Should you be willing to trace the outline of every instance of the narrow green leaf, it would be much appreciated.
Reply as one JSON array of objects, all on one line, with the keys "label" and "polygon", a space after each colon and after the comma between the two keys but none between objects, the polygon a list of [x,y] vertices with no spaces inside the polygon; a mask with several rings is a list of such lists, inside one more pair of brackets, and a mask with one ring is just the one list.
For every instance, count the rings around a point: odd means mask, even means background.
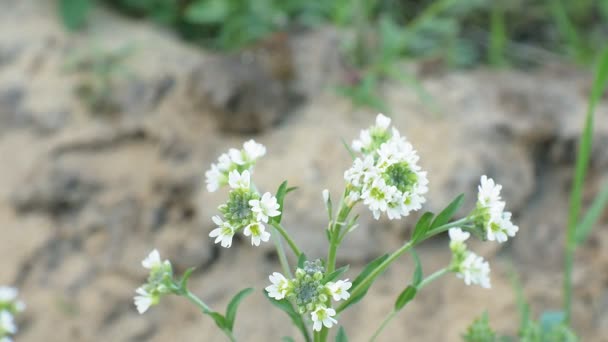
[{"label": "narrow green leaf", "polygon": [[321,281],[322,284],[326,284],[326,283],[334,280],[344,273],[349,269],[349,265],[346,265],[325,276]]},{"label": "narrow green leaf", "polygon": [[205,314],[206,314],[213,318],[216,324],[221,330],[226,329],[227,329],[227,323],[225,317],[218,313],[213,311],[205,312]]},{"label": "narrow green leaf", "polygon": [[412,234],[412,239],[413,241],[417,241],[424,236],[429,229],[431,225],[434,214],[430,212],[425,212],[422,216],[418,221],[414,229],[413,236]]},{"label": "narrow green leaf", "polygon": [[355,154],[350,147],[342,137],[341,140],[341,141],[343,145],[349,154],[352,160],[354,160],[356,159],[356,155]]},{"label": "narrow green leaf", "polygon": [[455,198],[449,205],[438,214],[431,224],[430,229],[433,229],[441,226],[447,224],[450,220],[458,211],[464,203],[464,198],[465,200],[464,194],[461,194]]},{"label": "narrow green leaf", "polygon": [[271,218],[269,219],[275,222],[280,223],[281,221],[284,209],[283,207],[284,203],[284,200],[286,195],[289,191],[287,187],[287,181],[283,181],[277,190],[276,194],[277,202],[279,205],[279,209],[281,213],[280,215]]},{"label": "narrow green leaf", "polygon": [[179,284],[180,290],[185,292],[187,289],[189,279],[195,269],[195,267],[191,267],[186,270],[182,276],[180,281]]},{"label": "narrow green leaf", "polygon": [[397,311],[401,310],[404,306],[416,296],[417,292],[417,290],[415,286],[409,285],[398,297],[395,303],[394,309]]},{"label": "narrow green leaf", "polygon": [[591,206],[586,213],[582,220],[577,229],[577,243],[580,244],[584,243],[587,238],[596,224],[602,214],[608,205],[608,183],[606,183],[599,194],[595,198]]},{"label": "narrow green leaf", "polygon": [[358,284],[383,262],[390,256],[386,254],[375,259],[369,263],[355,279],[352,283],[352,288],[354,288],[358,286]]},{"label": "narrow green leaf", "polygon": [[253,288],[246,288],[235,295],[229,303],[227,307],[226,314],[225,319],[226,317],[226,322],[228,330],[232,331],[234,326],[237,310],[240,303],[244,298],[253,292]]},{"label": "narrow green leaf", "polygon": [[342,325],[340,327],[336,336],[336,342],[348,342],[348,338]]},{"label": "narrow green leaf", "polygon": [[281,338],[281,341],[284,342],[295,342],[295,340],[291,337],[285,336]]},{"label": "narrow green leaf", "polygon": [[230,2],[223,0],[198,0],[188,6],[185,12],[185,18],[188,22],[198,24],[219,24],[223,22],[230,13]]},{"label": "narrow green leaf", "polygon": [[92,2],[91,0],[60,0],[59,5],[59,9],[61,18],[64,25],[68,29],[74,31],[79,29],[84,26],[85,23],[91,8]]},{"label": "narrow green leaf", "polygon": [[265,296],[273,305],[286,313],[290,318],[293,324],[302,332],[303,336],[308,336],[308,332],[305,324],[301,317],[294,309],[292,305],[289,301],[285,299],[281,300],[276,300],[269,297],[267,291],[263,290]]},{"label": "narrow green leaf", "polygon": [[415,264],[415,268],[412,280],[412,285],[415,286],[415,287],[419,285],[423,278],[423,274],[421,262],[419,257],[417,253],[412,248],[411,253],[414,259]]},{"label": "narrow green leaf", "polygon": [[305,254],[303,253],[301,253],[298,258],[298,264],[297,262],[298,268],[303,268],[304,266],[304,262],[307,261],[307,258]]}]

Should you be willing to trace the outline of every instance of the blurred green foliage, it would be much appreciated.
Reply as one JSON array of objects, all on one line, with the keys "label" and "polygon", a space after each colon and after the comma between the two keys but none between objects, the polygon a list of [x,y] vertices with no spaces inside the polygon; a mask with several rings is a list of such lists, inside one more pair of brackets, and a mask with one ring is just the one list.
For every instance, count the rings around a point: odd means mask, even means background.
[{"label": "blurred green foliage", "polygon": [[432,107],[432,101],[413,75],[404,74],[395,64],[405,58],[422,59],[450,67],[467,68],[486,63],[499,68],[508,65],[525,67],[539,65],[556,60],[570,59],[584,65],[591,63],[608,35],[608,0],[329,0],[321,1],[297,0],[59,0],[59,9],[63,22],[68,29],[75,30],[83,27],[93,4],[106,5],[130,17],[148,19],[170,27],[185,39],[208,48],[227,51],[243,48],[277,31],[286,31],[298,27],[310,27],[323,24],[334,25],[354,34],[344,45],[344,57],[352,72],[339,92],[353,99],[353,103],[387,110],[378,93],[379,86],[385,79],[393,79],[413,87],[427,104]]}]

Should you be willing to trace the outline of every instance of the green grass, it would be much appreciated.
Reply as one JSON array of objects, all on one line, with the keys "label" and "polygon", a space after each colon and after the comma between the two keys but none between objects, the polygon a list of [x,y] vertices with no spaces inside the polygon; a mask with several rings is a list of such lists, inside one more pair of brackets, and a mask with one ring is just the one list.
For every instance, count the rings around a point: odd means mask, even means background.
[{"label": "green grass", "polygon": [[590,160],[592,145],[595,109],[603,94],[608,80],[608,48],[603,50],[597,70],[590,97],[585,120],[585,125],[581,137],[577,156],[576,165],[570,200],[569,217],[568,219],[564,268],[564,311],[566,315],[565,321],[569,323],[571,319],[572,305],[572,276],[574,256],[577,246],[589,233],[602,210],[608,200],[607,189],[598,195],[595,203],[582,221],[580,219],[583,197],[583,188]]}]

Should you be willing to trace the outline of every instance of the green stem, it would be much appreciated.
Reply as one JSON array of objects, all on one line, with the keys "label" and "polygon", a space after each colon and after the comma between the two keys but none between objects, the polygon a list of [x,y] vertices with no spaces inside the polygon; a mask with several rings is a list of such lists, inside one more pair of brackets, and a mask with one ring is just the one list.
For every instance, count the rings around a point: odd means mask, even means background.
[{"label": "green stem", "polygon": [[342,226],[346,224],[346,220],[353,206],[349,206],[344,199],[347,195],[347,192],[345,191],[342,197],[340,204],[340,209],[338,214],[334,222],[330,226],[330,241],[328,253],[327,266],[327,273],[334,272],[335,268],[337,252],[341,239],[340,233],[341,233]]},{"label": "green stem", "polygon": [[293,278],[288,262],[285,251],[282,244],[280,237],[276,234],[277,231],[275,227],[275,234],[272,234],[272,236],[277,252],[278,257],[283,271],[288,278]]},{"label": "green stem", "polygon": [[[416,286],[417,292],[433,281],[449,272],[448,268],[442,268],[429,276],[422,281],[418,286]],[[379,328],[375,332],[373,336],[371,337],[370,342],[376,341],[376,339],[384,329],[394,318],[397,314],[399,312],[393,309],[385,318]]]},{"label": "green stem", "polygon": [[[214,313],[214,311],[208,306],[199,298],[191,292],[190,291],[186,289],[182,294],[182,296],[189,300],[192,303],[198,307],[203,313],[207,314]],[[221,329],[231,342],[236,342],[237,340],[236,339],[230,330],[223,328]]]},{"label": "green stem", "polygon": [[394,252],[383,262],[371,272],[359,283],[350,292],[351,295],[349,299],[343,302],[336,310],[337,313],[341,312],[346,307],[349,305],[353,298],[357,299],[359,295],[368,288],[378,275],[384,272],[388,266],[406,252],[416,245],[429,238],[438,234],[446,231],[450,228],[457,226],[460,226],[470,221],[472,219],[467,217],[438,227],[431,231],[427,232],[424,238],[417,242],[409,241]]},{"label": "green stem", "polygon": [[283,237],[285,239],[292,250],[296,257],[296,258],[300,256],[301,252],[294,241],[293,240],[289,235],[283,226],[279,223],[275,222],[271,222],[271,224]]}]

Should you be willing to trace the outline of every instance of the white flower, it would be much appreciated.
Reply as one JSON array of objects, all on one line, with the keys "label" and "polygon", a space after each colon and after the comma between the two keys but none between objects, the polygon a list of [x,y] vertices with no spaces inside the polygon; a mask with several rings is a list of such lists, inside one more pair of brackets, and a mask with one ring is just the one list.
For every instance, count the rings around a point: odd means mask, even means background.
[{"label": "white flower", "polygon": [[231,247],[232,241],[235,231],[228,222],[224,222],[219,216],[213,216],[212,219],[213,221],[218,227],[210,232],[209,236],[213,238],[214,237],[216,238],[214,242],[215,243],[221,242],[221,246],[225,248]]},{"label": "white flower", "polygon": [[391,123],[391,119],[381,113],[379,113],[376,118],[376,127],[380,129],[387,130]]},{"label": "white flower", "polygon": [[265,227],[262,223],[256,222],[250,224],[245,228],[243,232],[245,236],[251,236],[252,245],[259,246],[261,241],[266,242],[270,239],[270,233],[265,231]]},{"label": "white flower", "polygon": [[223,153],[218,159],[217,168],[221,171],[227,171],[232,168],[234,166],[232,161],[230,157],[227,153]]},{"label": "white flower", "polygon": [[511,221],[511,212],[503,212],[499,217],[492,220],[489,225],[489,229],[487,230],[486,235],[487,239],[491,241],[496,241],[500,243],[506,242],[509,236],[514,237],[519,230],[518,226],[514,225]]},{"label": "white flower", "polygon": [[145,313],[154,302],[154,301],[153,297],[143,288],[141,287],[136,289],[137,294],[134,298],[134,303],[136,307],[138,312],[141,314]]},{"label": "white flower", "polygon": [[489,275],[490,269],[488,262],[481,257],[470,251],[467,256],[461,264],[459,268],[458,277],[463,279],[466,285],[477,284],[484,288],[491,288]]},{"label": "white flower", "polygon": [[387,211],[389,202],[397,190],[397,188],[393,186],[387,186],[383,178],[377,178],[367,189],[366,188],[360,197],[364,200],[364,204],[368,205],[370,210],[372,211],[375,219],[379,219],[381,212]]},{"label": "white flower", "polygon": [[0,286],[0,303],[6,303],[14,301],[17,297],[18,295],[18,291],[16,288],[12,287],[4,286]]},{"label": "white flower", "polygon": [[251,211],[256,214],[256,220],[266,223],[268,222],[268,218],[277,216],[282,213],[278,210],[280,206],[277,202],[277,199],[268,192],[266,192],[260,200],[250,200],[249,204],[251,207]]},{"label": "white flower", "polygon": [[322,192],[322,194],[323,200],[326,205],[327,206],[329,202],[330,194],[328,189],[324,189]]},{"label": "white flower", "polygon": [[244,152],[245,158],[249,161],[253,162],[255,161],[266,154],[266,147],[263,145],[258,143],[253,140],[248,140],[250,141],[245,142],[243,146],[244,148]]},{"label": "white flower", "polygon": [[286,295],[289,287],[289,282],[281,273],[275,272],[269,276],[269,280],[273,284],[266,287],[265,289],[268,293],[269,297],[279,300],[283,299]]},{"label": "white flower", "polygon": [[327,283],[327,286],[331,292],[332,296],[335,301],[344,300],[348,299],[350,297],[350,293],[347,291],[351,288],[352,284],[348,279],[344,280],[340,280],[334,283],[332,282]]},{"label": "white flower", "polygon": [[213,164],[212,163],[210,171],[209,169],[205,174],[206,178],[207,190],[210,192],[214,192],[218,190],[225,182],[226,177],[223,172],[219,169],[217,165]]},{"label": "white flower", "polygon": [[463,242],[467,240],[470,236],[470,233],[462,230],[458,227],[453,227],[455,228],[450,228],[448,233],[449,233],[450,240],[456,242]]},{"label": "white flower", "polygon": [[336,314],[335,310],[331,308],[327,308],[321,305],[320,305],[311,314],[313,322],[313,330],[317,331],[321,330],[323,326],[330,328],[335,324],[337,324],[337,320],[332,317]]},{"label": "white flower", "polygon": [[237,170],[234,170],[229,173],[229,186],[234,189],[239,189],[237,188],[245,189],[249,189],[250,187],[250,172],[247,170],[243,171],[240,175]]},{"label": "white flower", "polygon": [[162,265],[162,263],[159,252],[155,249],[151,252],[150,252],[148,256],[142,261],[142,265],[144,268],[151,269],[156,267]]},{"label": "white flower", "polygon": [[501,200],[500,193],[502,186],[495,183],[493,179],[489,178],[485,175],[481,176],[480,184],[478,187],[478,202],[481,206],[491,208],[497,205]]},{"label": "white flower", "polygon": [[345,180],[357,187],[358,187],[370,180],[372,178],[377,176],[377,171],[374,166],[374,158],[371,156],[366,156],[364,159],[358,158],[355,159],[351,168],[345,171],[344,176]]},{"label": "white flower", "polygon": [[0,311],[0,331],[4,331],[9,333],[10,334],[15,334],[17,331],[17,327],[14,321],[13,315],[10,312],[2,310],[4,311]]}]

